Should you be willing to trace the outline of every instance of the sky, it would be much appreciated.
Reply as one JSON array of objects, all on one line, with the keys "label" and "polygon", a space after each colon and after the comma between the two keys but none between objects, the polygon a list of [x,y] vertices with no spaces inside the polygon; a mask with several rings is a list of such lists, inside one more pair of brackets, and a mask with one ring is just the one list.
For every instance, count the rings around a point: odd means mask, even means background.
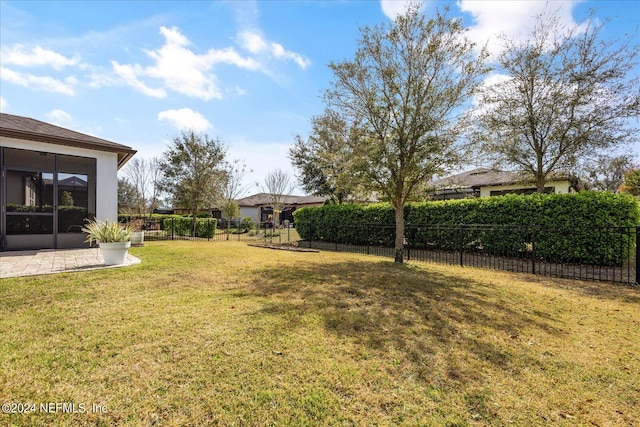
[{"label": "sky", "polygon": [[[227,148],[227,159],[242,159],[250,170],[244,178],[248,194],[258,193],[266,175],[277,168],[296,174],[287,156],[296,134],[307,137],[311,118],[324,110],[322,95],[330,86],[333,75],[327,64],[353,58],[361,27],[387,23],[405,8],[405,1],[351,0],[311,1],[280,0],[192,1],[104,1],[0,0],[0,111],[25,116],[130,146],[143,158],[159,157],[182,129],[192,129],[220,139]],[[421,1],[424,12],[428,14],[448,5],[451,15],[461,17],[469,30],[469,37],[479,45],[486,45],[495,56],[500,50],[499,34],[521,39],[531,29],[535,16],[542,12],[548,2],[535,0],[488,1],[474,0],[442,1]],[[633,0],[550,0],[548,5],[559,10],[564,25],[584,25],[592,8],[598,21],[605,23],[603,37],[618,38],[631,33],[636,44],[640,43],[640,2]],[[640,146],[631,148],[640,157]]]}]

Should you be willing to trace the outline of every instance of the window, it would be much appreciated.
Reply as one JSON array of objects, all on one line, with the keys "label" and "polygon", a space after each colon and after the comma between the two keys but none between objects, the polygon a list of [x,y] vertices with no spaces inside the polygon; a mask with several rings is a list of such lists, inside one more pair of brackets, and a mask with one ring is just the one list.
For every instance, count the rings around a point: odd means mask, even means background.
[{"label": "window", "polygon": [[26,235],[49,235],[49,243],[39,247],[74,247],[81,246],[84,239],[81,231],[86,219],[95,217],[96,207],[96,159],[4,147],[0,147],[2,151],[2,168],[5,178],[1,184],[2,190],[6,214],[0,216],[3,221],[0,228],[7,237],[7,247],[25,248],[19,236],[25,234],[24,242],[34,242],[33,238]]},{"label": "window", "polygon": [[6,170],[6,188],[7,192],[6,201],[6,212],[53,212],[53,173],[39,172],[27,172],[11,170]]},{"label": "window", "polygon": [[[510,194],[526,195],[533,194],[537,192],[537,188],[522,188],[524,189],[501,190],[490,191],[490,196],[498,196]],[[544,193],[555,193],[555,187],[544,187]]]}]

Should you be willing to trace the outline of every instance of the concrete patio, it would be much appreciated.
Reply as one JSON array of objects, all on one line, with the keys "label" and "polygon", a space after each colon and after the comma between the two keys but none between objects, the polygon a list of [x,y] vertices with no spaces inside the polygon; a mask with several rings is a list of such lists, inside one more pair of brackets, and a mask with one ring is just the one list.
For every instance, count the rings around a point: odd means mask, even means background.
[{"label": "concrete patio", "polygon": [[105,266],[102,256],[98,248],[93,248],[89,249],[49,250],[0,252],[0,279],[5,278],[58,273],[78,271],[83,271],[107,268],[118,268],[140,263],[140,260],[128,253],[125,264],[113,266]]}]

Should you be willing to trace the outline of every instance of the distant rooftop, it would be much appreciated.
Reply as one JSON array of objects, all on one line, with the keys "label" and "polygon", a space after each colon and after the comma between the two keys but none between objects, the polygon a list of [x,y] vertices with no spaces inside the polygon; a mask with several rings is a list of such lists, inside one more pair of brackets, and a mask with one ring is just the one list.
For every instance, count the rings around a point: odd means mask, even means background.
[{"label": "distant rooftop", "polygon": [[487,186],[510,184],[521,183],[531,181],[531,179],[526,177],[520,172],[503,171],[481,167],[465,172],[447,177],[437,180],[432,183],[436,188],[453,188],[457,187],[464,188],[477,188]]},{"label": "distant rooftop", "polygon": [[[271,195],[267,193],[259,193],[244,198],[238,199],[237,202],[239,206],[268,206],[271,202]],[[327,197],[315,196],[298,196],[290,195],[292,196],[287,196],[283,199],[288,206],[296,205],[319,204],[324,203],[327,199]]]}]

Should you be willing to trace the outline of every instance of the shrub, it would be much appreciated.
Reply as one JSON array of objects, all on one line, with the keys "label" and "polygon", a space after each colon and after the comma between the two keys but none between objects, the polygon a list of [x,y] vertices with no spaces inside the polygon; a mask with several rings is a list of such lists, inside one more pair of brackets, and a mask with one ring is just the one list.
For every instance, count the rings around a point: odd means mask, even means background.
[{"label": "shrub", "polygon": [[243,217],[238,227],[238,229],[242,231],[243,232],[248,232],[255,229],[255,225],[250,217]]},{"label": "shrub", "polygon": [[[426,249],[478,251],[493,254],[515,254],[530,250],[535,237],[536,257],[555,262],[575,262],[604,265],[619,265],[632,255],[635,243],[629,230],[640,223],[640,211],[637,200],[629,195],[600,192],[582,192],[575,194],[547,194],[517,195],[472,199],[415,203],[405,207],[406,237],[412,247]],[[323,240],[340,243],[393,245],[395,231],[393,210],[389,204],[367,205],[331,205],[295,210],[294,215],[297,230],[302,239]]]},{"label": "shrub", "polygon": [[[161,228],[169,233],[179,236],[192,236],[193,221],[191,217],[179,217],[163,218]],[[206,238],[210,238],[214,237],[217,225],[217,220],[214,218],[196,218],[196,224],[195,237]]]}]

